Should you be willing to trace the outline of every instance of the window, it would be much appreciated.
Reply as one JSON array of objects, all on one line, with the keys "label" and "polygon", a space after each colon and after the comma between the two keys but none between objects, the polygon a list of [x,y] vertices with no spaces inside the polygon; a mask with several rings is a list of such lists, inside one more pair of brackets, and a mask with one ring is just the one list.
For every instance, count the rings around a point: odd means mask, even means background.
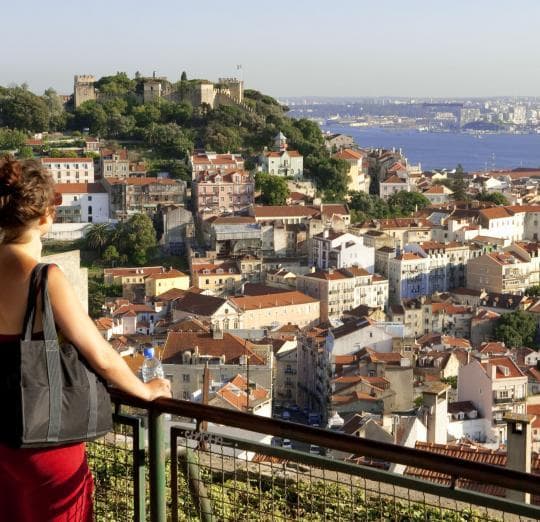
[{"label": "window", "polygon": [[92,214],[92,206],[90,206],[92,205],[88,206],[88,214]]},{"label": "window", "polygon": [[190,381],[190,374],[182,374],[182,382],[187,383],[191,382]]},{"label": "window", "polygon": [[88,201],[92,201],[92,196],[88,196]]}]

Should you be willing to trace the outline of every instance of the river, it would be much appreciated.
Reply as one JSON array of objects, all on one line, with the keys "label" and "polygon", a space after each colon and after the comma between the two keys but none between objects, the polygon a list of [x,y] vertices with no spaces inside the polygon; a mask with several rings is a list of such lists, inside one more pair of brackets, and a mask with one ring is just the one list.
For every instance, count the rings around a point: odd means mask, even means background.
[{"label": "river", "polygon": [[444,133],[420,132],[413,129],[389,129],[377,127],[364,128],[338,124],[327,124],[320,127],[323,131],[346,134],[352,136],[360,147],[401,148],[404,154],[412,164],[420,163],[424,170],[439,168],[453,169],[459,162],[466,171],[478,171],[486,169],[510,169],[520,167],[540,167],[540,134],[483,134],[478,136],[462,133]]}]

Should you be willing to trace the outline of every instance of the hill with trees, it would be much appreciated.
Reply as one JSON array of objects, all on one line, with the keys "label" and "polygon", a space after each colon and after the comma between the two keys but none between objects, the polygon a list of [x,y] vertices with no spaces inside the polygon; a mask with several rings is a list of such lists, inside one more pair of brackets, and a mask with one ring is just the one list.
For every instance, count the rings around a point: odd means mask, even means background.
[{"label": "hill with trees", "polygon": [[[168,170],[178,178],[189,179],[185,161],[188,152],[196,148],[222,152],[242,152],[252,166],[254,157],[265,148],[273,145],[275,135],[280,131],[288,137],[289,148],[299,150],[304,157],[305,176],[314,180],[325,200],[341,200],[347,195],[347,162],[331,158],[324,144],[324,139],[318,124],[305,119],[292,119],[287,116],[287,108],[279,104],[274,98],[249,88],[244,91],[244,104],[248,108],[222,105],[213,109],[205,104],[195,107],[186,101],[173,101],[163,98],[143,105],[140,93],[142,84],[139,77],[131,78],[123,71],[114,75],[102,77],[95,84],[100,94],[97,100],[87,101],[76,108],[62,105],[61,99],[53,89],[47,89],[42,96],[35,95],[24,86],[0,88],[0,125],[9,129],[26,133],[49,131],[71,132],[77,135],[85,131],[105,139],[131,142],[149,162],[154,170]],[[181,80],[170,86],[180,93],[201,80],[189,80],[184,73]],[[7,136],[0,142],[1,149],[20,148],[19,135],[13,134],[4,146]]]}]

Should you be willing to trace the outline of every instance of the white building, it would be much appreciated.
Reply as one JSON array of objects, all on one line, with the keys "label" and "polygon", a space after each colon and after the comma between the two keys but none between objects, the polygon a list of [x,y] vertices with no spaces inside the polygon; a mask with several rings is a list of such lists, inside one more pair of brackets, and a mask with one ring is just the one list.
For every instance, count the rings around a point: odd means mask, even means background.
[{"label": "white building", "polygon": [[474,360],[460,368],[458,376],[458,401],[469,401],[473,403],[481,416],[489,421],[492,429],[491,437],[496,438],[499,443],[506,443],[506,424],[503,419],[506,413],[526,414],[525,408],[527,395],[527,377],[509,357],[495,357],[484,361]]},{"label": "white building", "polygon": [[94,164],[92,158],[41,158],[42,166],[50,172],[55,183],[94,183]]},{"label": "white building", "polygon": [[109,221],[109,195],[103,186],[98,183],[56,183],[55,190],[62,195],[62,204],[56,208],[56,223],[104,223]]},{"label": "white building", "polygon": [[441,204],[449,202],[454,191],[443,185],[433,185],[427,190],[422,194],[433,204]]},{"label": "white building", "polygon": [[260,158],[261,170],[270,174],[286,177],[292,177],[297,179],[303,177],[303,157],[298,151],[288,150],[287,139],[281,132],[275,137],[275,145],[273,151],[264,151]]},{"label": "white building", "polygon": [[244,170],[244,160],[241,154],[233,154],[229,153],[225,154],[218,154],[214,152],[206,152],[198,152],[189,156],[189,165],[192,170],[192,179],[196,179],[200,172],[216,172],[228,170]]},{"label": "white building", "polygon": [[344,268],[356,265],[365,268],[369,273],[373,273],[375,261],[375,248],[366,246],[365,247],[363,238],[349,233],[339,233],[327,230],[321,233],[316,235],[312,238],[310,250],[310,262],[320,269],[337,268]]},{"label": "white building", "polygon": [[424,257],[418,253],[405,252],[388,260],[389,297],[391,302],[398,303],[403,299],[413,298],[422,296],[429,295],[429,281],[430,267],[431,263],[428,257]]},{"label": "white building", "polygon": [[379,185],[380,197],[385,200],[389,199],[390,196],[401,191],[412,192],[412,185],[406,177],[401,177],[397,175],[393,175],[385,180],[380,182]]},{"label": "white building", "polygon": [[369,273],[364,269],[356,267],[351,267],[340,269],[329,269],[325,271],[316,271],[296,277],[297,290],[320,300],[321,312],[321,320],[326,321],[331,318],[339,318],[346,312],[361,305],[365,305],[371,308],[384,308],[388,299],[388,281],[378,275]]}]

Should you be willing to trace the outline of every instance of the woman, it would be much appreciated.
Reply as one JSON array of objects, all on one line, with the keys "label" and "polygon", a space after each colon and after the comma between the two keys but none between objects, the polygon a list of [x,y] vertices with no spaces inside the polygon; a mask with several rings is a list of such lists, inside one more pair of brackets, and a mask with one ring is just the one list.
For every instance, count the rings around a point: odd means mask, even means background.
[{"label": "woman", "polygon": [[[33,161],[20,162],[6,157],[0,160],[0,348],[4,353],[4,362],[10,350],[18,350],[26,306],[31,272],[40,259],[42,246],[41,237],[50,229],[54,215],[55,193],[52,177]],[[12,448],[0,443],[0,520],[23,522],[91,522],[92,516],[93,479],[87,465],[84,443],[44,449],[28,449]],[[120,355],[102,338],[94,324],[82,307],[69,282],[58,267],[52,265],[48,267],[49,293],[55,319],[59,331],[75,345],[95,371],[113,385],[140,398],[151,401],[158,397],[171,397],[170,384],[166,379],[157,379],[145,384],[134,375]],[[37,318],[33,334],[39,338],[41,330],[41,320]]]}]

